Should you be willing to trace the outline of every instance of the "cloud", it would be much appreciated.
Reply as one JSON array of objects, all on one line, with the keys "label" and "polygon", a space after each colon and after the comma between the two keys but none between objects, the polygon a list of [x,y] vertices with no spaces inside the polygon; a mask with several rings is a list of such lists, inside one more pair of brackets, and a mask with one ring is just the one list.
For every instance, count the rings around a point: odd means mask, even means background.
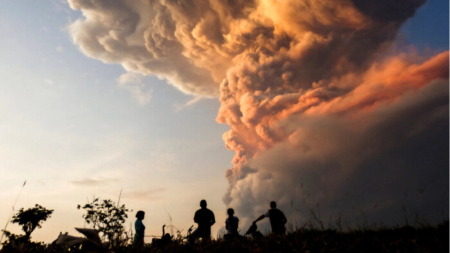
[{"label": "cloud", "polygon": [[[260,1],[242,0],[231,3],[215,1],[165,1],[153,0],[149,2],[136,1],[80,0],[70,0],[69,5],[73,9],[82,11],[84,18],[77,20],[70,25],[69,30],[74,41],[86,55],[110,63],[120,63],[127,71],[149,75],[157,75],[187,93],[208,96],[218,96],[220,91],[219,85],[234,66],[255,66],[266,61],[263,65],[270,69],[269,62],[286,64],[283,73],[266,73],[264,82],[257,81],[259,85],[276,81],[275,76],[283,77],[285,82],[293,80],[289,85],[294,86],[306,86],[316,79],[344,73],[350,69],[360,69],[365,67],[365,62],[395,37],[396,30],[406,18],[412,15],[414,11],[424,1],[409,1],[400,5],[390,4],[381,11],[369,12],[375,8],[380,8],[381,4],[365,4],[360,1],[326,2],[310,0],[301,2],[295,1]],[[387,22],[380,22],[383,13],[397,13],[403,13],[398,18],[386,17]]]},{"label": "cloud", "polygon": [[179,111],[183,109],[184,108],[188,107],[200,101],[203,97],[199,96],[197,96],[195,97],[184,104],[180,105],[181,104],[176,104],[174,105],[174,109],[175,111]]},{"label": "cloud", "polygon": [[[270,200],[276,200],[288,215],[292,215],[302,222],[310,216],[310,209],[318,211],[316,204],[320,204],[322,217],[337,219],[339,214],[345,222],[362,225],[364,221],[359,213],[364,211],[372,223],[379,222],[394,225],[402,220],[401,205],[407,206],[409,219],[416,213],[434,223],[442,220],[441,212],[447,212],[448,182],[438,178],[447,178],[448,156],[448,102],[448,81],[436,80],[417,92],[408,92],[393,102],[384,104],[371,111],[363,111],[358,114],[340,115],[296,115],[281,121],[279,126],[289,135],[285,140],[277,142],[270,148],[260,151],[245,163],[249,168],[257,168],[257,172],[240,174],[240,170],[230,172],[231,185],[225,200],[241,214],[252,214],[247,223],[263,212]],[[301,212],[295,211],[289,206],[292,200]],[[419,193],[418,188],[426,188],[427,192]],[[409,194],[409,198],[404,198],[404,193]],[[373,208],[378,203],[378,209]]]},{"label": "cloud", "polygon": [[[396,212],[401,204],[435,218],[436,210],[448,212],[448,183],[448,145],[441,140],[448,140],[448,100],[449,52],[442,52],[428,59],[419,55],[403,53],[391,56],[385,53],[394,42],[399,28],[423,4],[425,0],[391,1],[373,1],[347,0],[343,1],[293,0],[278,1],[260,0],[217,1],[213,0],[143,1],[69,0],[70,8],[82,10],[84,17],[70,24],[70,32],[74,41],[86,55],[108,63],[119,63],[129,72],[160,76],[185,93],[201,96],[218,96],[221,104],[216,121],[230,125],[230,130],[223,135],[226,147],[234,152],[233,167],[226,171],[229,187],[224,199],[225,205],[234,207],[244,224],[266,210],[268,201],[276,200],[288,214],[303,220],[309,208],[320,206],[323,214],[347,213],[345,217],[350,224],[358,220],[354,210],[391,223],[401,220]],[[415,188],[429,189],[407,200],[399,192],[408,191],[410,195]],[[301,203],[308,208],[296,209],[290,203]]]},{"label": "cloud", "polygon": [[118,79],[118,85],[119,87],[128,91],[131,93],[139,105],[143,106],[147,104],[151,99],[151,90],[145,88],[145,86],[142,82],[142,77],[144,77],[140,74],[133,73],[127,72],[129,73],[122,74]]},{"label": "cloud", "polygon": [[64,48],[62,46],[58,46],[55,50],[59,53],[64,51]]},{"label": "cloud", "polygon": [[[444,52],[420,64],[408,61],[403,55],[374,63],[365,72],[334,78],[328,86],[319,84],[305,92],[278,94],[265,94],[258,91],[247,91],[236,104],[233,98],[230,106],[223,102],[218,122],[226,122],[233,127],[223,136],[228,148],[237,152],[232,162],[236,165],[226,173],[230,186],[224,200],[229,206],[234,206],[241,214],[253,214],[242,221],[247,224],[267,207],[263,204],[275,200],[292,215],[299,219],[309,217],[310,210],[319,202],[324,216],[337,218],[338,214],[345,214],[345,220],[353,225],[365,222],[357,212],[364,212],[375,222],[384,222],[394,226],[402,218],[397,212],[403,204],[411,208],[409,215],[420,213],[434,223],[441,222],[440,212],[447,213],[448,185],[448,146],[446,142],[448,135],[448,52]],[[430,189],[416,198],[403,199],[403,192],[416,192],[419,187]],[[291,201],[302,202],[302,213],[290,208]],[[355,88],[345,93],[335,90],[350,85]],[[432,147],[440,147],[434,152],[426,152]],[[372,206],[382,203],[378,209],[373,210]],[[424,138],[436,135],[441,139]]]},{"label": "cloud", "polygon": [[164,5],[156,1],[149,2],[135,1],[110,1],[106,0],[96,1],[72,0],[68,2],[72,9],[80,9],[83,13],[85,19],[78,19],[70,25],[69,29],[74,41],[86,55],[110,63],[120,63],[128,72],[136,72],[148,75],[158,75],[185,92],[206,95],[218,94],[218,90],[210,74],[207,70],[196,66],[192,61],[183,55],[183,47],[174,35],[175,30],[182,34],[184,27],[180,26],[176,27],[169,8],[177,6]]},{"label": "cloud", "polygon": [[159,194],[166,191],[167,190],[163,188],[160,188],[156,189],[141,190],[131,191],[127,191],[123,193],[122,197],[125,199],[145,200],[147,201],[150,200],[156,200],[161,198],[161,197],[157,195]]},{"label": "cloud", "polygon": [[116,178],[85,178],[83,179],[70,181],[72,184],[80,186],[85,186],[89,187],[106,185],[114,183],[121,181],[120,180]]}]

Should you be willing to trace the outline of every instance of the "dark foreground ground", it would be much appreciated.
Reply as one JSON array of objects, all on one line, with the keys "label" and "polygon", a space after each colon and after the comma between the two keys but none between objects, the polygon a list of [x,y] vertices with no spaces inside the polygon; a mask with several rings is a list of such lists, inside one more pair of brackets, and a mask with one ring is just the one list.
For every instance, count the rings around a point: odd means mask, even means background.
[{"label": "dark foreground ground", "polygon": [[[145,253],[200,252],[205,253],[209,252],[213,253],[230,252],[237,253],[242,252],[259,253],[268,252],[272,253],[281,252],[302,252],[306,253],[325,252],[406,252],[410,253],[417,252],[449,252],[449,223],[445,222],[437,227],[423,227],[419,228],[407,227],[390,229],[366,230],[358,230],[346,232],[341,232],[329,230],[324,231],[307,229],[300,229],[285,236],[268,235],[257,240],[225,240],[221,239],[208,242],[203,242],[189,243],[185,241],[176,241],[166,245],[159,245],[159,246],[148,244],[143,247],[138,249],[131,246],[112,249],[114,253]],[[3,248],[0,253],[19,252],[25,252],[29,253],[38,252],[54,253],[67,252],[83,253],[88,251],[81,249],[74,249],[62,248],[58,246],[45,246],[41,244],[34,243],[27,245],[17,245]]]}]

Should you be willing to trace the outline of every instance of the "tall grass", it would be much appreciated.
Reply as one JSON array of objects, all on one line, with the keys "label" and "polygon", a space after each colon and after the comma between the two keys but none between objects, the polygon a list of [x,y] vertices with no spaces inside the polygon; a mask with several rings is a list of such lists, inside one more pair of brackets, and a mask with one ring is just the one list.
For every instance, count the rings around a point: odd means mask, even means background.
[{"label": "tall grass", "polygon": [[[15,212],[15,207],[20,196],[24,187],[26,184],[26,180],[25,180],[17,196],[16,197],[14,204],[12,205],[12,209],[9,215],[7,223],[6,223],[4,228],[3,231],[6,231],[7,227],[10,222],[13,215],[14,210]],[[0,238],[0,245],[3,241],[4,233],[3,232]]]},{"label": "tall grass", "polygon": [[[312,229],[303,227],[284,236],[269,234],[262,238],[255,240],[249,238],[238,240],[225,240],[220,238],[212,241],[188,241],[180,239],[164,245],[158,244],[147,244],[139,248],[128,245],[117,247],[111,250],[116,253],[174,253],[178,252],[221,253],[231,252],[236,253],[246,252],[251,253],[265,253],[332,252],[444,252],[448,252],[449,238],[449,225],[447,220],[438,226],[417,228],[409,226],[396,228],[372,229],[355,229],[351,231],[342,232],[330,229]],[[69,249],[51,245],[33,244],[33,248],[20,248],[28,252],[61,253],[74,252],[72,253],[85,253],[86,251],[76,247]],[[0,253],[20,252],[15,249],[4,249]]]},{"label": "tall grass", "polygon": [[[136,248],[130,243],[120,245],[110,249],[112,252],[119,253],[187,253],[191,252],[208,253],[224,253],[228,252],[239,253],[243,252],[254,253],[262,253],[335,252],[445,252],[449,251],[449,222],[445,221],[435,227],[428,224],[413,224],[407,223],[403,226],[390,227],[380,226],[376,227],[370,226],[360,226],[359,228],[343,229],[340,218],[332,222],[328,222],[328,226],[320,219],[320,215],[311,210],[311,216],[309,220],[299,226],[290,222],[288,226],[288,233],[284,236],[268,234],[262,238],[254,239],[250,237],[240,238],[236,240],[225,240],[221,238],[209,241],[189,240],[179,234],[171,243],[163,244],[146,244],[142,247]],[[19,245],[20,249],[12,247],[4,247],[0,253],[27,252],[60,253],[88,253],[81,247],[62,247],[55,245],[46,245],[42,243],[32,242],[28,245]]]}]

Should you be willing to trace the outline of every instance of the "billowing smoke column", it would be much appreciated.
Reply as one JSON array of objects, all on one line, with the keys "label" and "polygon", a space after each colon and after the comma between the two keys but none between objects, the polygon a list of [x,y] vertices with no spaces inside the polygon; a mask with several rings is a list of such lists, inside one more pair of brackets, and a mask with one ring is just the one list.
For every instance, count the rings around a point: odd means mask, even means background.
[{"label": "billowing smoke column", "polygon": [[264,212],[271,200],[276,200],[292,220],[302,225],[311,210],[327,221],[332,216],[352,222],[368,224],[374,222],[396,223],[412,214],[432,222],[448,217],[448,125],[449,51],[425,58],[414,53],[388,54],[401,23],[412,16],[425,0],[381,1],[350,0],[334,1],[306,0],[147,0],[69,0],[71,7],[82,11],[84,17],[71,24],[70,31],[74,41],[86,55],[109,63],[120,63],[127,71],[159,76],[186,93],[220,97],[221,105],[217,120],[232,127],[223,137],[227,148],[234,151],[233,167],[225,172],[230,185],[223,201],[235,209],[245,222]]}]

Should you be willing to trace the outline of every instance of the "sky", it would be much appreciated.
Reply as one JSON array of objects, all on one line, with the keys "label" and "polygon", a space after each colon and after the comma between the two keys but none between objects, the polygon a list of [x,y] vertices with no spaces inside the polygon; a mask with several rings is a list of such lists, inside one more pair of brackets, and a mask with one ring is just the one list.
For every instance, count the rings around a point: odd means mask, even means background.
[{"label": "sky", "polygon": [[[0,169],[2,173],[0,221],[7,223],[16,200],[15,211],[38,204],[56,211],[32,236],[33,240],[51,242],[62,231],[77,236],[74,227],[85,227],[82,211],[75,208],[95,197],[118,200],[132,210],[125,226],[129,229],[137,210],[145,210],[146,235],[159,235],[163,224],[171,224],[185,233],[190,226],[201,199],[206,199],[217,220],[212,231],[213,235],[223,231],[227,207],[233,207],[240,220],[241,232],[245,232],[250,222],[269,209],[269,201],[276,200],[294,227],[310,222],[311,209],[327,221],[342,217],[347,227],[404,224],[406,215],[409,221],[437,223],[448,218],[448,86],[449,2],[444,0],[414,1],[390,4],[383,1],[372,4],[359,0],[325,3],[318,1],[212,1],[157,1],[55,0],[26,2],[9,0],[0,2],[0,108]],[[18,225],[9,224],[7,229],[19,233]],[[262,231],[268,229],[268,222],[260,222]]]}]

